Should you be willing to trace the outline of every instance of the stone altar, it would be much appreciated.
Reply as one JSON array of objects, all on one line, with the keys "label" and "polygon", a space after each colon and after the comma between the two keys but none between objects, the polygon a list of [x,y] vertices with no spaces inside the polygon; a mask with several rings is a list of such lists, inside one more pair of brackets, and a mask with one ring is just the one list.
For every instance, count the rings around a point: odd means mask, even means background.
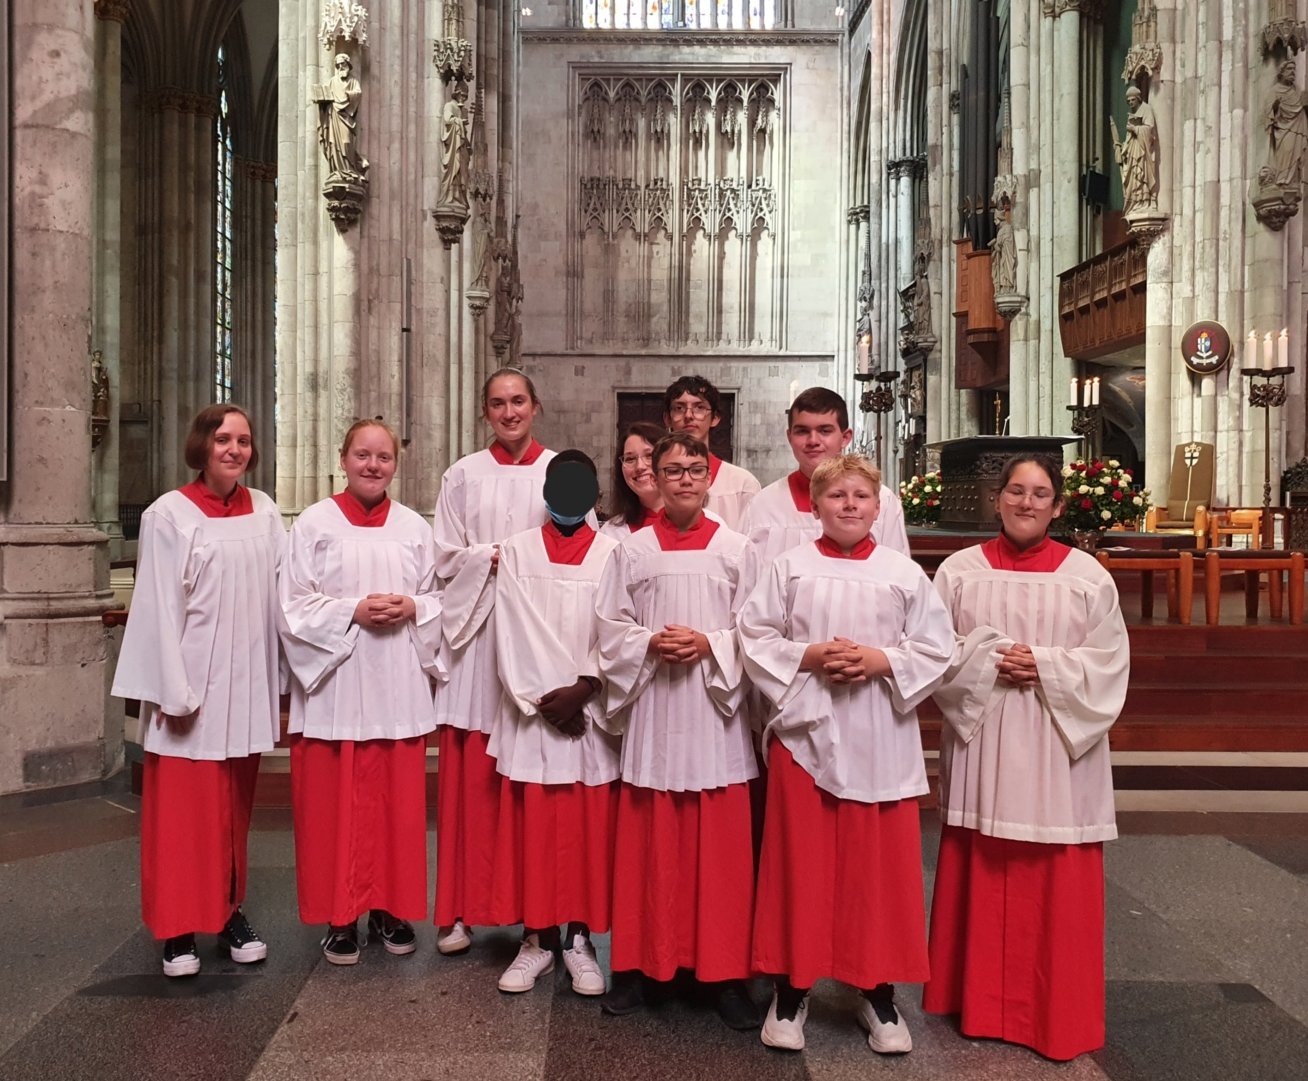
[{"label": "stone altar", "polygon": [[1014,454],[1031,452],[1048,454],[1061,463],[1063,459],[1063,445],[1077,441],[1075,437],[1047,436],[1005,436],[981,435],[931,443],[928,448],[938,451],[942,476],[942,501],[939,527],[944,529],[994,531],[997,515],[995,504],[995,488],[1005,463]]}]

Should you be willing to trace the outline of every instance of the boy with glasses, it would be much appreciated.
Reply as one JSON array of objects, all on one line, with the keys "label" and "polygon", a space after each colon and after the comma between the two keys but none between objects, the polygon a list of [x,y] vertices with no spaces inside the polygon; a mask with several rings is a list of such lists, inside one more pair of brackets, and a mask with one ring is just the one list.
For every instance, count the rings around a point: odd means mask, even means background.
[{"label": "boy with glasses", "polygon": [[[721,420],[719,390],[710,382],[699,374],[679,377],[666,390],[664,396],[664,424],[671,432],[685,432],[708,447],[711,429],[717,427]],[[734,530],[740,530],[746,508],[760,489],[759,481],[747,470],[719,458],[710,451],[708,455],[709,477],[705,507]]]},{"label": "boy with glasses", "polygon": [[642,1006],[646,979],[669,981],[683,968],[705,983],[718,983],[718,1013],[734,1029],[756,1028],[760,1021],[743,983],[750,974],[750,937],[754,877],[749,783],[759,773],[743,704],[746,685],[735,632],[735,615],[754,586],[758,562],[749,540],[703,513],[711,471],[707,446],[682,431],[662,439],[653,450],[653,469],[664,504],[650,527],[629,533],[604,568],[598,595],[600,673],[605,680],[608,727],[623,734],[622,775],[616,830],[612,919],[612,988],[602,1004],[608,1014],[629,1014]]},{"label": "boy with glasses", "polygon": [[[787,437],[798,469],[763,489],[750,503],[739,529],[758,547],[761,564],[766,567],[786,550],[821,537],[821,525],[814,516],[809,483],[818,465],[845,453],[853,438],[846,402],[840,395],[824,387],[810,387],[797,396],[787,412]],[[879,487],[880,513],[872,527],[871,540],[878,545],[910,556],[902,507],[898,495],[881,483]]]}]

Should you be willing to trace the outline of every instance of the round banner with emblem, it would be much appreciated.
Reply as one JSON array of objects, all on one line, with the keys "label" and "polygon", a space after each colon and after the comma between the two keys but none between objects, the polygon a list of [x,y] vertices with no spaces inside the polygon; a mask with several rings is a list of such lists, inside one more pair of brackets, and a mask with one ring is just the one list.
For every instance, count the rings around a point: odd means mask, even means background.
[{"label": "round banner with emblem", "polygon": [[1201,321],[1193,324],[1185,332],[1181,340],[1181,351],[1184,363],[1191,372],[1200,375],[1212,375],[1221,371],[1229,361],[1231,353],[1231,340],[1227,331],[1221,324],[1211,321]]}]

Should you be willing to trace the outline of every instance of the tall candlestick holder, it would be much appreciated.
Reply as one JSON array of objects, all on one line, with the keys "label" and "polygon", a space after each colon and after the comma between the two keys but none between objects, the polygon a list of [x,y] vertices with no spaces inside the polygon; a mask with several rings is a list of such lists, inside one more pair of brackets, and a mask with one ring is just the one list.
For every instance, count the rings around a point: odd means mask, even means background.
[{"label": "tall candlestick holder", "polygon": [[1073,404],[1066,407],[1072,414],[1071,428],[1082,440],[1085,445],[1086,460],[1090,460],[1099,457],[1103,422],[1102,405],[1077,405]]},{"label": "tall candlestick holder", "polygon": [[1247,367],[1241,369],[1241,375],[1250,379],[1249,406],[1264,410],[1264,453],[1263,520],[1265,533],[1270,530],[1271,480],[1270,412],[1272,408],[1283,406],[1288,398],[1285,377],[1296,371],[1293,366],[1271,368]]},{"label": "tall candlestick holder", "polygon": [[875,439],[875,461],[884,474],[884,466],[882,462],[883,420],[885,415],[895,408],[895,391],[893,385],[900,375],[899,371],[879,371],[875,373],[857,373],[855,379],[862,383],[874,382],[878,385],[866,388],[861,395],[859,408],[864,414],[871,413],[876,414]]}]

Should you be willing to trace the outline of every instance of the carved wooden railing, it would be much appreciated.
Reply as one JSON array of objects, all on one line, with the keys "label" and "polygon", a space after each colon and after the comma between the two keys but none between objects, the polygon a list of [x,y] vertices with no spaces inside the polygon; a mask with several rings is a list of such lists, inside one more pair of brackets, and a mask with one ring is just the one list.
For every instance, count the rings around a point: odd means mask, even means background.
[{"label": "carved wooden railing", "polygon": [[1103,252],[1059,275],[1059,323],[1064,354],[1072,359],[1089,360],[1145,343],[1145,302],[1147,282],[1147,247],[1127,241]]}]

